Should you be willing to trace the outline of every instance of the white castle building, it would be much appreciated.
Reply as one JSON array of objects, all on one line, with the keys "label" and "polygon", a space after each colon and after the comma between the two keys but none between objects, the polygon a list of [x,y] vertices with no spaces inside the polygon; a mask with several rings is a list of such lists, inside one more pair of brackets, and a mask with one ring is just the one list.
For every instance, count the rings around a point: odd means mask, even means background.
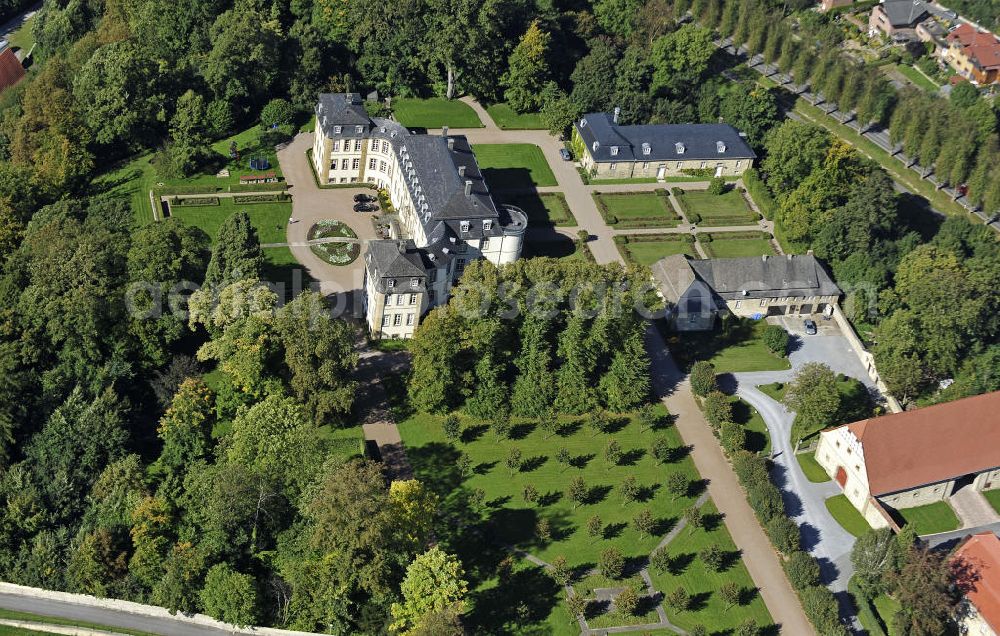
[{"label": "white castle building", "polygon": [[451,290],[469,262],[483,257],[497,265],[513,262],[520,257],[527,221],[524,211],[509,205],[498,206],[490,194],[467,139],[458,135],[415,135],[393,120],[368,117],[359,94],[321,94],[316,111],[317,124],[311,158],[320,184],[366,183],[388,192],[399,221],[390,224],[390,239],[370,241],[365,254],[364,311],[373,338],[410,338],[423,315],[431,308],[447,301]]}]

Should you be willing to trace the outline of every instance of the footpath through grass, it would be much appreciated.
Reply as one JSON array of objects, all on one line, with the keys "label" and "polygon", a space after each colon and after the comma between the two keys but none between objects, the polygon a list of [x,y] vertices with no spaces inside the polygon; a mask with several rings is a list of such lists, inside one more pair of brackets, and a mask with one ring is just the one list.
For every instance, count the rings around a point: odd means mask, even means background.
[{"label": "footpath through grass", "polygon": [[825,504],[828,510],[835,519],[843,528],[856,537],[860,537],[870,531],[872,528],[857,509],[850,502],[845,495],[842,494],[826,499]]},{"label": "footpath through grass", "polygon": [[557,181],[542,151],[537,145],[524,143],[512,144],[475,144],[473,148],[477,161],[491,190],[527,192],[538,186],[556,186]]},{"label": "footpath through grass", "polygon": [[950,505],[945,501],[939,501],[918,507],[897,509],[898,514],[902,517],[906,524],[911,525],[918,535],[932,534],[954,530],[959,527],[959,520]]},{"label": "footpath through grass", "polygon": [[488,113],[499,128],[506,130],[535,130],[539,129],[543,130],[547,128],[538,113],[516,113],[507,103],[499,103],[491,105],[487,109]]},{"label": "footpath through grass", "polygon": [[417,98],[397,98],[392,101],[393,113],[400,124],[408,128],[438,129],[447,126],[451,128],[479,128],[484,126],[470,106],[457,99],[449,100],[438,98],[421,99]]}]

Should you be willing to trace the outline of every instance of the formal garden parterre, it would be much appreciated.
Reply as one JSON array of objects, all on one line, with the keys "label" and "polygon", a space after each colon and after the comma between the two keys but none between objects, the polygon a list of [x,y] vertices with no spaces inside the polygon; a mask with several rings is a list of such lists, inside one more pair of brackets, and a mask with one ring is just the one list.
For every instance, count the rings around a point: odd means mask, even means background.
[{"label": "formal garden parterre", "polygon": [[607,224],[617,229],[669,227],[675,227],[681,223],[681,219],[673,208],[665,189],[658,189],[653,192],[636,192],[610,193],[594,192],[593,197],[602,216]]}]

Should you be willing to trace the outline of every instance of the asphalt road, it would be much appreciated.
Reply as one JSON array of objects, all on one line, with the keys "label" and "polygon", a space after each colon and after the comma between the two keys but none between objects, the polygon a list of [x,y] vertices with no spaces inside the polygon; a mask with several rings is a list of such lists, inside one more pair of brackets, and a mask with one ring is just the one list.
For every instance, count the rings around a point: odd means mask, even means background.
[{"label": "asphalt road", "polygon": [[186,622],[176,619],[151,616],[60,601],[0,593],[0,608],[89,623],[115,628],[143,631],[166,636],[220,636],[226,634],[241,633]]}]

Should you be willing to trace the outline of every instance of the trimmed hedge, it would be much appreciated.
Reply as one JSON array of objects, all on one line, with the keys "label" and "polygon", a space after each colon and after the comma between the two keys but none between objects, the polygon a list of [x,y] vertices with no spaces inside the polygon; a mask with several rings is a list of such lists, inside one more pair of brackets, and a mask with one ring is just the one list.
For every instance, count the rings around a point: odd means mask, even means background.
[{"label": "trimmed hedge", "polygon": [[287,183],[283,182],[278,182],[274,183],[248,184],[233,184],[228,187],[228,191],[232,193],[243,192],[270,192],[285,191],[287,188]]},{"label": "trimmed hedge", "polygon": [[268,194],[246,195],[232,197],[234,203],[241,204],[268,203],[277,202],[285,202],[291,199],[287,193],[278,193],[276,194]]},{"label": "trimmed hedge", "polygon": [[160,194],[165,195],[205,194],[212,194],[220,191],[222,189],[218,186],[210,185],[190,185],[188,186],[163,186],[156,189]]},{"label": "trimmed hedge", "polygon": [[214,206],[220,205],[219,197],[198,197],[180,198],[176,196],[170,199],[170,205],[180,207]]},{"label": "trimmed hedge", "polygon": [[743,175],[743,182],[749,195],[757,206],[760,211],[767,220],[775,220],[777,209],[777,204],[766,185],[761,178],[758,171],[752,168],[746,171]]}]

